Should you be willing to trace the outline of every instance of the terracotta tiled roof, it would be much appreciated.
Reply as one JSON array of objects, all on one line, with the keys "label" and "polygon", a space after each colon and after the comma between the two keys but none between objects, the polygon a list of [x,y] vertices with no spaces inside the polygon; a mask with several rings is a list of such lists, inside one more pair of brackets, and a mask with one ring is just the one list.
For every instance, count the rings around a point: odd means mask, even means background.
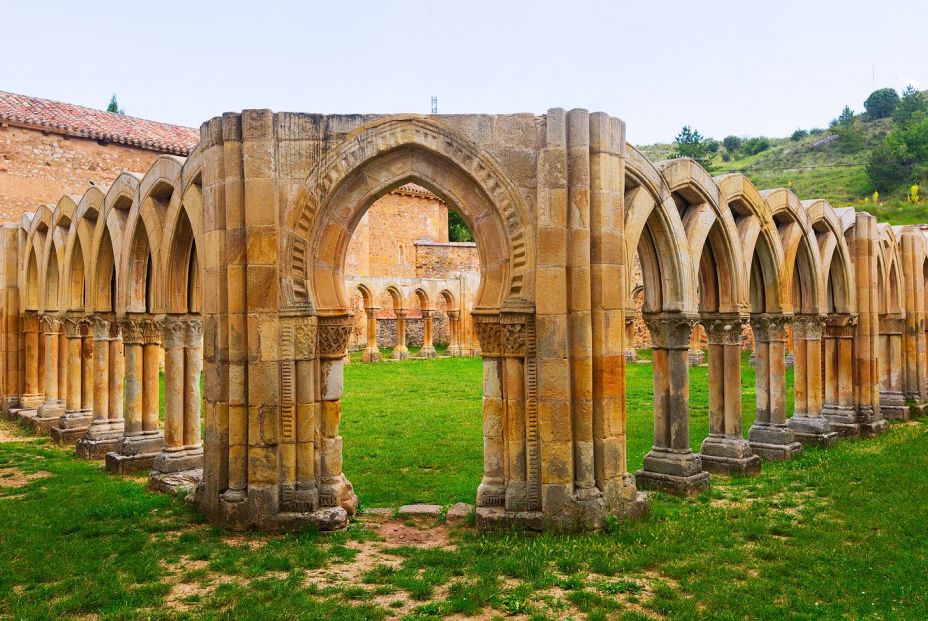
[{"label": "terracotta tiled roof", "polygon": [[76,105],[0,91],[0,120],[15,124],[42,128],[55,133],[134,146],[159,152],[187,156],[199,140],[199,130],[97,110]]}]

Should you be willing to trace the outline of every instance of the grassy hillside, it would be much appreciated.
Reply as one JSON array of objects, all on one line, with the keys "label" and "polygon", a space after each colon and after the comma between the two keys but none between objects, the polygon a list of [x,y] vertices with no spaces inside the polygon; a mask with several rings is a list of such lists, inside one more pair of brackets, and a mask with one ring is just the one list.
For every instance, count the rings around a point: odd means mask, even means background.
[{"label": "grassy hillside", "polygon": [[[906,202],[903,195],[882,196],[876,205],[872,198],[874,190],[867,177],[866,166],[869,151],[876,146],[891,129],[890,118],[868,120],[865,115],[855,116],[855,125],[861,130],[861,147],[849,153],[830,130],[821,130],[795,141],[790,138],[769,138],[770,148],[755,155],[746,155],[736,151],[729,161],[723,161],[724,146],[714,159],[714,176],[736,171],[744,174],[760,189],[789,187],[802,199],[823,198],[836,207],[849,206],[872,213],[881,220],[897,224],[908,224],[928,222],[928,200],[916,205]],[[671,142],[637,147],[654,162],[673,157],[674,146]]]}]

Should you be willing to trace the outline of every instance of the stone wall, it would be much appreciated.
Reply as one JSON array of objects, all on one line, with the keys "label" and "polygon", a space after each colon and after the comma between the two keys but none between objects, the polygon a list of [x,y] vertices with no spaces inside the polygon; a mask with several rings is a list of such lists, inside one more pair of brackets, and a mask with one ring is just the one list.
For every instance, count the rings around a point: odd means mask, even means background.
[{"label": "stone wall", "polygon": [[458,242],[438,243],[422,241],[416,242],[416,276],[422,278],[445,278],[459,273],[472,272],[479,273],[480,269],[479,255],[475,243],[467,242]]},{"label": "stone wall", "polygon": [[94,140],[64,136],[42,131],[0,124],[0,217],[5,221],[17,221],[22,214],[34,212],[38,205],[57,203],[63,194],[82,195],[92,184],[106,188],[122,171],[145,172],[159,155],[153,151],[115,144],[100,144]]}]

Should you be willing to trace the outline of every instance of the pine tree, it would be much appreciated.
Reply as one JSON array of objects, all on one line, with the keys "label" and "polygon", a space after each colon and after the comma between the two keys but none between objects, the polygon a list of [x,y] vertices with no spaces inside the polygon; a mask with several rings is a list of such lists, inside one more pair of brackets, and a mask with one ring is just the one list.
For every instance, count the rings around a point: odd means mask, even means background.
[{"label": "pine tree", "polygon": [[124,109],[120,108],[118,103],[116,94],[114,93],[112,96],[107,108],[108,112],[119,114],[125,114]]}]

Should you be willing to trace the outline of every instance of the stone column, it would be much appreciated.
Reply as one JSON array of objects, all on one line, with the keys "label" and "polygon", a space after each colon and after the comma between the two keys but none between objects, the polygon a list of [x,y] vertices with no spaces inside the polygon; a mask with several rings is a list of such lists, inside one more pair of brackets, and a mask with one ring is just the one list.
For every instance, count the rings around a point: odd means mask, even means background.
[{"label": "stone column", "polygon": [[110,387],[111,377],[111,320],[100,316],[93,316],[90,322],[90,327],[94,341],[92,366],[93,374],[93,419],[85,436],[77,442],[77,453],[82,457],[93,459],[101,459],[108,453],[114,450],[123,434],[122,419],[111,421]]},{"label": "stone column", "polygon": [[[202,328],[198,318],[194,321],[191,316],[169,315],[163,321],[163,336],[165,365],[164,406],[164,443],[162,451],[155,459],[149,485],[164,492],[174,486],[164,475],[195,471],[202,467],[202,444],[192,436],[199,434],[199,403],[187,405],[190,399],[199,399],[199,373],[202,362],[201,344]],[[196,350],[199,359],[188,372],[188,343],[199,343]],[[196,423],[187,420],[193,417],[193,408],[196,408]],[[188,436],[193,445],[189,451],[187,444]],[[189,477],[198,478],[198,474]]]},{"label": "stone column", "polygon": [[124,376],[124,350],[119,322],[111,319],[109,323],[109,355],[108,386],[109,390],[108,399],[108,417],[111,426],[117,427],[124,432],[123,404]]},{"label": "stone column", "polygon": [[94,341],[89,317],[83,320],[82,325],[81,366],[81,410],[92,420],[94,408],[94,365],[93,361],[94,353]]},{"label": "stone column", "polygon": [[410,355],[406,343],[406,323],[407,311],[404,309],[395,309],[396,321],[396,343],[391,357],[396,360],[403,360],[408,359]]},{"label": "stone column", "polygon": [[[70,316],[63,319],[64,330],[67,341],[67,359],[66,366],[67,394],[65,411],[52,431],[53,440],[62,443],[72,443],[83,437],[91,424],[92,410],[87,410],[86,406],[92,402],[92,398],[88,398],[84,391],[85,377],[85,357],[88,349],[85,344],[88,322],[84,317]],[[92,360],[86,360],[91,380],[92,389]]]},{"label": "stone column", "polygon": [[634,346],[635,342],[634,335],[634,325],[635,313],[633,309],[632,311],[626,311],[625,324],[625,350],[624,354],[627,362],[633,362],[637,360],[637,352]]},{"label": "stone column", "polygon": [[645,457],[643,469],[635,473],[636,482],[639,488],[661,490],[678,494],[697,494],[708,488],[710,475],[703,470],[702,461],[699,455],[693,453],[690,447],[688,403],[689,398],[688,359],[691,331],[696,319],[687,316],[670,314],[645,315],[645,321],[650,331],[653,345],[654,401],[654,445]]},{"label": "stone column", "polygon": [[702,346],[699,324],[697,324],[693,329],[690,339],[690,343],[688,355],[689,364],[692,366],[699,366],[706,363],[706,356]]},{"label": "stone column", "polygon": [[[145,397],[145,363],[144,348],[146,338],[154,338],[158,336],[156,332],[157,324],[151,320],[130,316],[122,320],[124,379],[123,385],[124,425],[124,435],[117,445],[116,450],[106,455],[106,465],[109,472],[126,473],[151,469],[155,458],[162,450],[163,440],[159,427],[158,402],[157,398],[158,390],[157,350],[155,350],[154,370],[155,386],[154,417],[144,409],[151,406],[151,394],[147,403]],[[143,335],[143,324],[146,329]]]},{"label": "stone column", "polygon": [[377,311],[380,310],[376,307],[370,307],[365,309],[367,325],[367,342],[366,347],[362,355],[362,361],[367,362],[376,362],[381,360],[381,353],[377,344]]},{"label": "stone column", "polygon": [[785,362],[784,351],[786,326],[789,318],[782,315],[762,315],[751,316],[751,324],[755,340],[756,368],[756,417],[748,436],[750,445],[754,453],[766,459],[777,460],[791,459],[801,453],[802,446],[795,438],[794,432],[787,424],[785,412]]},{"label": "stone column", "polygon": [[708,437],[703,441],[700,452],[703,468],[708,471],[744,474],[757,474],[760,470],[760,458],[754,454],[742,431],[741,380],[741,340],[743,320],[737,316],[715,316],[707,318],[705,324],[708,340],[708,362],[709,412],[710,432]]},{"label": "stone column", "polygon": [[493,507],[504,506],[506,496],[503,421],[503,393],[501,328],[498,316],[490,315],[475,316],[475,327],[482,352],[483,362],[483,476],[477,491],[476,507]]},{"label": "stone column", "polygon": [[52,428],[65,411],[65,405],[59,397],[59,333],[62,327],[62,321],[60,317],[53,315],[42,315],[41,319],[45,342],[44,352],[45,356],[44,365],[45,376],[44,381],[44,401],[38,410],[37,416],[33,420],[37,431],[46,431]]},{"label": "stone column", "polygon": [[462,356],[463,352],[460,340],[460,311],[455,310],[451,310],[447,312],[449,324],[449,346],[447,352],[449,356],[455,357]]},{"label": "stone column", "polygon": [[202,322],[199,316],[192,316],[187,319],[186,325],[184,359],[185,366],[184,381],[184,414],[183,441],[188,457],[199,456],[202,461],[203,447],[201,432],[201,391],[200,384],[203,362],[203,329]]},{"label": "stone column", "polygon": [[428,309],[421,310],[423,322],[423,345],[419,353],[419,357],[426,358],[433,358],[437,356],[433,343],[433,326],[432,311]]},{"label": "stone column", "polygon": [[837,423],[852,424],[855,416],[853,388],[853,337],[857,320],[853,315],[832,315],[827,318],[825,330],[826,337],[825,358],[826,379],[824,415],[833,426]]},{"label": "stone column", "polygon": [[793,318],[792,329],[795,357],[795,370],[794,377],[795,399],[794,416],[789,419],[788,424],[793,431],[796,440],[806,444],[816,444],[824,446],[833,446],[837,439],[837,433],[832,431],[829,421],[823,415],[822,364],[822,335],[824,324],[824,318],[816,315],[798,315]]},{"label": "stone column", "polygon": [[39,365],[39,342],[40,320],[38,315],[33,312],[27,312],[22,316],[21,327],[24,334],[24,392],[21,398],[21,405],[24,411],[34,411],[41,407],[44,400],[44,395],[40,393],[38,369]]},{"label": "stone column", "polygon": [[901,314],[896,315],[885,315],[880,317],[880,349],[878,358],[879,362],[880,388],[880,408],[885,419],[906,419],[910,416],[903,389],[903,336],[905,325],[905,317]]},{"label": "stone column", "polygon": [[901,272],[904,279],[905,297],[904,376],[904,392],[906,400],[922,408],[928,400],[926,389],[926,365],[924,346],[924,315],[925,307],[924,284],[922,268],[922,254],[925,244],[925,239],[920,230],[915,227],[904,227],[901,234],[902,262]]}]

